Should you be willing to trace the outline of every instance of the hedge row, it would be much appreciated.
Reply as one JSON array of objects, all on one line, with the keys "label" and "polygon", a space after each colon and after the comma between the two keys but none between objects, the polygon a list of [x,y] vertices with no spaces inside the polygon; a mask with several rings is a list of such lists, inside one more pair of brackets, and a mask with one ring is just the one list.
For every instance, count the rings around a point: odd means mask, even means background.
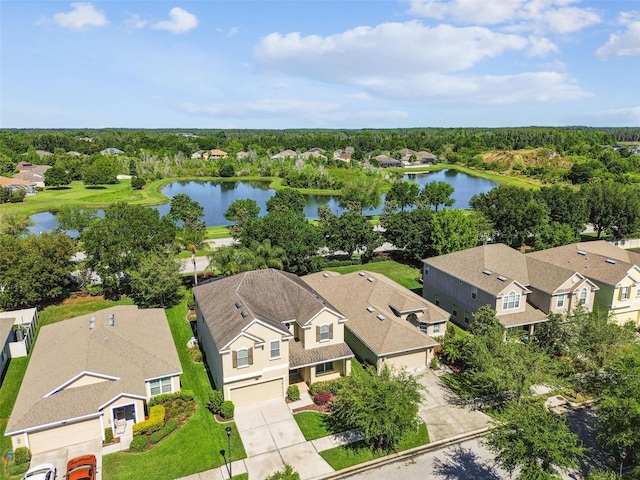
[{"label": "hedge row", "polygon": [[174,418],[170,418],[167,422],[161,429],[151,435],[150,438],[151,443],[153,444],[157,443],[163,439],[178,428],[178,421]]},{"label": "hedge row", "polygon": [[182,390],[178,392],[157,395],[151,398],[148,403],[149,407],[153,406],[163,404],[168,401],[172,401],[177,399],[181,399],[185,401],[190,401],[194,399],[194,393],[190,390]]}]

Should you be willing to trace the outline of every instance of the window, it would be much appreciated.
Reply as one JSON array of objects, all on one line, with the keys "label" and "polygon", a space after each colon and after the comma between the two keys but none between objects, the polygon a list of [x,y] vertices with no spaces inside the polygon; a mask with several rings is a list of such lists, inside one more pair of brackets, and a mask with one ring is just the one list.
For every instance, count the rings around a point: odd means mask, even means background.
[{"label": "window", "polygon": [[515,291],[511,291],[508,295],[503,298],[503,310],[519,308],[520,300],[520,294],[516,293]]},{"label": "window", "polygon": [[426,334],[427,333],[427,329],[428,327],[426,323],[422,322],[420,322],[418,327],[420,331]]},{"label": "window", "polygon": [[471,298],[473,299],[477,299],[477,289],[476,287],[472,287],[471,292]]},{"label": "window", "polygon": [[429,265],[425,265],[424,268],[424,276],[428,276],[429,274]]},{"label": "window", "polygon": [[582,288],[579,295],[579,304],[582,305],[586,304],[587,302],[587,291],[586,287],[584,288]]},{"label": "window", "polygon": [[452,315],[454,318],[457,317],[457,307],[454,303],[452,306]]},{"label": "window", "polygon": [[332,372],[334,370],[333,366],[333,362],[329,362],[321,364],[320,364],[316,366],[316,374],[320,375],[321,374]]},{"label": "window", "polygon": [[629,298],[629,286],[625,286],[621,287],[621,292],[620,296],[621,300],[628,300]]},{"label": "window", "polygon": [[150,392],[151,396],[167,393],[172,393],[172,384],[171,377],[165,377],[158,379],[152,380],[148,383],[150,383]]},{"label": "window", "polygon": [[236,351],[236,364],[234,367],[240,368],[249,366],[250,365],[249,358],[249,349],[244,348],[246,349],[240,349]]},{"label": "window", "polygon": [[637,284],[636,287],[636,297],[640,298],[640,284]]},{"label": "window", "polygon": [[433,327],[433,333],[439,333],[440,331],[440,324],[434,324]]},{"label": "window", "polygon": [[321,342],[330,340],[331,338],[332,325],[326,324],[318,327],[318,336],[317,340]]},{"label": "window", "polygon": [[280,341],[278,340],[274,340],[270,342],[270,359],[275,359],[280,358]]},{"label": "window", "polygon": [[440,305],[440,299],[439,295],[436,294],[435,297],[435,305],[438,306]]},{"label": "window", "polygon": [[470,319],[470,315],[468,311],[465,311],[464,314],[464,321],[467,325],[469,323]]},{"label": "window", "polygon": [[565,299],[565,295],[563,294],[561,294],[557,296],[557,305],[556,303],[557,308],[562,308],[564,307]]}]

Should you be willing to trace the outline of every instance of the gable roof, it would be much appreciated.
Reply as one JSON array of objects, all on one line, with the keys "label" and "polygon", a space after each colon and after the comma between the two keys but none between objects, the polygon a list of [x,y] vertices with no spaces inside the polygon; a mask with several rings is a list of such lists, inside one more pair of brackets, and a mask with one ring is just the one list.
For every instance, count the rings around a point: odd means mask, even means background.
[{"label": "gable roof", "polygon": [[292,334],[283,326],[284,322],[296,322],[302,326],[312,319],[319,313],[327,309],[332,311],[341,318],[345,317],[328,302],[314,292],[312,288],[295,275],[273,269],[265,269],[246,272],[214,281],[194,288],[193,292],[204,320],[208,325],[217,348],[222,351],[251,324],[257,319],[287,337]]},{"label": "gable roof", "polygon": [[[396,312],[424,312],[419,321],[429,323],[440,323],[449,319],[449,313],[432,304],[425,299],[380,274],[365,271],[341,275],[334,272],[324,272],[308,275],[302,278],[319,293],[336,305],[350,320],[344,325],[378,356],[412,350],[427,348],[438,343],[405,320],[400,319]],[[381,321],[377,315],[381,315],[385,318]],[[372,312],[366,308],[371,306]]]},{"label": "gable roof", "polygon": [[585,276],[609,285],[615,285],[627,276],[628,272],[635,267],[640,266],[640,254],[622,249],[603,240],[590,242],[581,242],[530,253],[529,256],[550,264],[572,269]]},{"label": "gable roof", "polygon": [[17,178],[13,178],[2,176],[0,176],[0,186],[2,187],[6,187],[11,185],[18,186],[30,186],[34,183],[28,181]]},{"label": "gable roof", "polygon": [[[147,398],[145,380],[181,374],[182,370],[165,314],[163,309],[148,309],[140,310],[135,306],[117,306],[42,327],[14,407],[6,428],[7,434],[82,417],[97,415],[105,404],[123,394],[140,398]],[[75,379],[85,374],[107,379],[115,379],[64,389]],[[114,326],[109,326],[109,314],[114,314]],[[90,330],[89,323],[93,316],[95,326]]]}]

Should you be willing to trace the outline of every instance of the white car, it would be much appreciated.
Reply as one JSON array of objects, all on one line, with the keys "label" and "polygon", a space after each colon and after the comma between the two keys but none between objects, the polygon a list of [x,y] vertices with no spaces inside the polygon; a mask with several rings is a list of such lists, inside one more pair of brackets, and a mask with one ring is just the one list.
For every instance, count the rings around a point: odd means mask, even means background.
[{"label": "white car", "polygon": [[30,468],[26,473],[22,479],[23,480],[54,480],[56,476],[56,469],[54,465],[50,463],[43,463]]}]

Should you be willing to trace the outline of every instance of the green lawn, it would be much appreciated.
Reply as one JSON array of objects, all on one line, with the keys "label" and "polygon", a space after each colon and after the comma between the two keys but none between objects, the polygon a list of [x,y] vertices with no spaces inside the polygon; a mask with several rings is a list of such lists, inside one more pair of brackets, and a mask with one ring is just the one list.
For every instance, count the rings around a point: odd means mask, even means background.
[{"label": "green lawn", "polygon": [[84,315],[89,313],[118,305],[133,305],[133,300],[128,297],[122,297],[119,301],[110,300],[106,300],[101,297],[86,297],[69,301],[58,305],[54,305],[47,307],[39,313],[39,325],[41,326],[57,322],[78,316]]},{"label": "green lawn", "polygon": [[305,411],[294,414],[294,418],[303,434],[306,440],[313,440],[340,432],[333,431],[331,422],[330,421],[330,416],[331,415],[313,411]]},{"label": "green lawn", "polygon": [[[381,450],[375,450],[361,441],[352,444],[334,448],[320,452],[320,454],[334,470],[339,470],[385,456],[392,452]],[[421,423],[417,431],[409,433],[399,442],[396,451],[404,451],[422,445],[429,444],[429,436],[425,425]]]},{"label": "green lawn", "polygon": [[167,480],[189,475],[223,465],[224,459],[220,452],[227,449],[227,437],[225,431],[226,426],[232,426],[232,457],[233,461],[247,457],[234,423],[219,424],[206,408],[206,401],[212,389],[203,364],[194,364],[185,344],[193,334],[190,325],[185,319],[186,312],[186,295],[184,300],[177,306],[167,310],[167,315],[184,373],[181,378],[182,388],[193,391],[198,405],[196,412],[190,421],[167,439],[151,450],[140,454],[121,452],[108,455],[103,458],[103,466],[104,478],[111,480],[137,480],[141,478],[148,480]]},{"label": "green lawn", "polygon": [[[12,449],[12,443],[10,438],[4,436],[6,425],[19,391],[28,363],[28,357],[11,359],[0,389],[0,451],[4,454]],[[7,476],[4,468],[0,468],[0,479],[5,480],[13,477]]]},{"label": "green lawn", "polygon": [[365,270],[378,273],[383,274],[392,280],[409,289],[419,294],[422,292],[422,285],[417,281],[421,275],[421,269],[391,260],[386,261],[369,263],[365,265],[354,265],[342,267],[331,267],[324,269],[334,271],[342,274]]}]

